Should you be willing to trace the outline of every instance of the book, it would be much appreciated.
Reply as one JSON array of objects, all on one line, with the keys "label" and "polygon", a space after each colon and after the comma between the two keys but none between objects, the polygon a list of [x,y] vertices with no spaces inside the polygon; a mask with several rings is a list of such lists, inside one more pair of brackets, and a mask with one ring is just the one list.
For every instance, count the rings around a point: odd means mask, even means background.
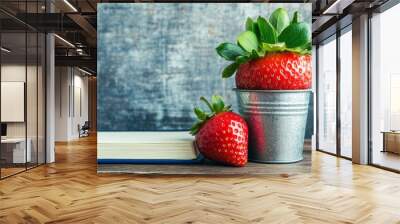
[{"label": "book", "polygon": [[187,132],[99,132],[98,137],[97,150],[98,148],[97,160],[99,164],[110,163],[124,163],[151,164],[196,163],[201,160],[201,156],[196,147],[195,148],[194,138]]}]

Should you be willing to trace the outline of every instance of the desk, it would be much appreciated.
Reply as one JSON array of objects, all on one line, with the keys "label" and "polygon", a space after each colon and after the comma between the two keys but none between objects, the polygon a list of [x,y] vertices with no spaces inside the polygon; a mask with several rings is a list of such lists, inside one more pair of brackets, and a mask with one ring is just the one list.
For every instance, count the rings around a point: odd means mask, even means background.
[{"label": "desk", "polygon": [[387,132],[382,132],[383,134],[383,151],[381,152],[390,152],[398,154],[400,154],[400,132],[398,131],[385,131]]},{"label": "desk", "polygon": [[4,138],[6,139],[1,139],[2,149],[2,157],[6,159],[7,162],[12,163],[20,163],[31,162],[31,146],[32,142],[30,138],[27,139],[27,149],[25,152],[25,138]]}]

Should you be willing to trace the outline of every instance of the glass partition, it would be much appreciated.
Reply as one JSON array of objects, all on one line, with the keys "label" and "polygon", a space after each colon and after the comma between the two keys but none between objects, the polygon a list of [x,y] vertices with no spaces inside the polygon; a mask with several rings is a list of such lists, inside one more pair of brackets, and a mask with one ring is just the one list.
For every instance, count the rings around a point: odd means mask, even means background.
[{"label": "glass partition", "polygon": [[[37,166],[41,164],[45,163],[45,92],[45,64],[46,56],[45,47],[46,43],[45,34],[26,24],[17,20],[11,16],[0,12],[0,45],[1,49],[0,66],[0,88],[1,92],[0,103],[1,138],[0,151],[0,179],[4,178]],[[42,13],[45,1],[19,1],[16,8],[16,13]],[[14,2],[0,2],[0,6],[16,6]],[[6,25],[12,22],[12,26]]]},{"label": "glass partition", "polygon": [[1,174],[3,178],[25,170],[26,168],[26,162],[30,161],[31,150],[27,150],[28,144],[26,140],[27,127],[26,122],[26,82],[27,68],[26,63],[27,59],[26,36],[25,32],[1,33],[1,44],[2,48],[8,51],[2,50],[1,65],[1,116],[2,128],[1,151],[2,167]]}]

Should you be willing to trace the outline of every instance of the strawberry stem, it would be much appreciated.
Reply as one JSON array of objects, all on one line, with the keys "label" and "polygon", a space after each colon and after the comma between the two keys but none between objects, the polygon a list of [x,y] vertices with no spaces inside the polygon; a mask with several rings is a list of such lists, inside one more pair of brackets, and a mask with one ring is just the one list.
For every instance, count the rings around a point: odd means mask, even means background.
[{"label": "strawberry stem", "polygon": [[207,105],[209,109],[213,112],[215,110],[213,108],[209,102],[205,97],[201,96],[200,99],[202,101]]}]

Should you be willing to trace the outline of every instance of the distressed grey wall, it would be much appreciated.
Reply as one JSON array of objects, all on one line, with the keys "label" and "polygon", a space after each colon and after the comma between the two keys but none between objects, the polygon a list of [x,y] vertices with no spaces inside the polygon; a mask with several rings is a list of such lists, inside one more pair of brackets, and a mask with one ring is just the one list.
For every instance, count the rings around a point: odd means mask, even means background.
[{"label": "distressed grey wall", "polygon": [[228,3],[170,3],[106,3],[98,5],[98,131],[178,130],[188,130],[195,119],[192,109],[195,105],[199,105],[199,97],[204,96],[208,98],[214,93],[223,95],[227,102],[233,104],[236,109],[236,98],[231,89],[234,87],[234,78],[224,80],[220,78],[221,69],[229,63],[218,56],[215,51],[215,47],[222,42],[235,42],[236,36],[244,30],[244,24],[247,17],[255,18],[260,15],[266,16],[279,6],[287,9],[291,15],[296,10],[300,11],[305,21],[311,22],[311,4]]}]

